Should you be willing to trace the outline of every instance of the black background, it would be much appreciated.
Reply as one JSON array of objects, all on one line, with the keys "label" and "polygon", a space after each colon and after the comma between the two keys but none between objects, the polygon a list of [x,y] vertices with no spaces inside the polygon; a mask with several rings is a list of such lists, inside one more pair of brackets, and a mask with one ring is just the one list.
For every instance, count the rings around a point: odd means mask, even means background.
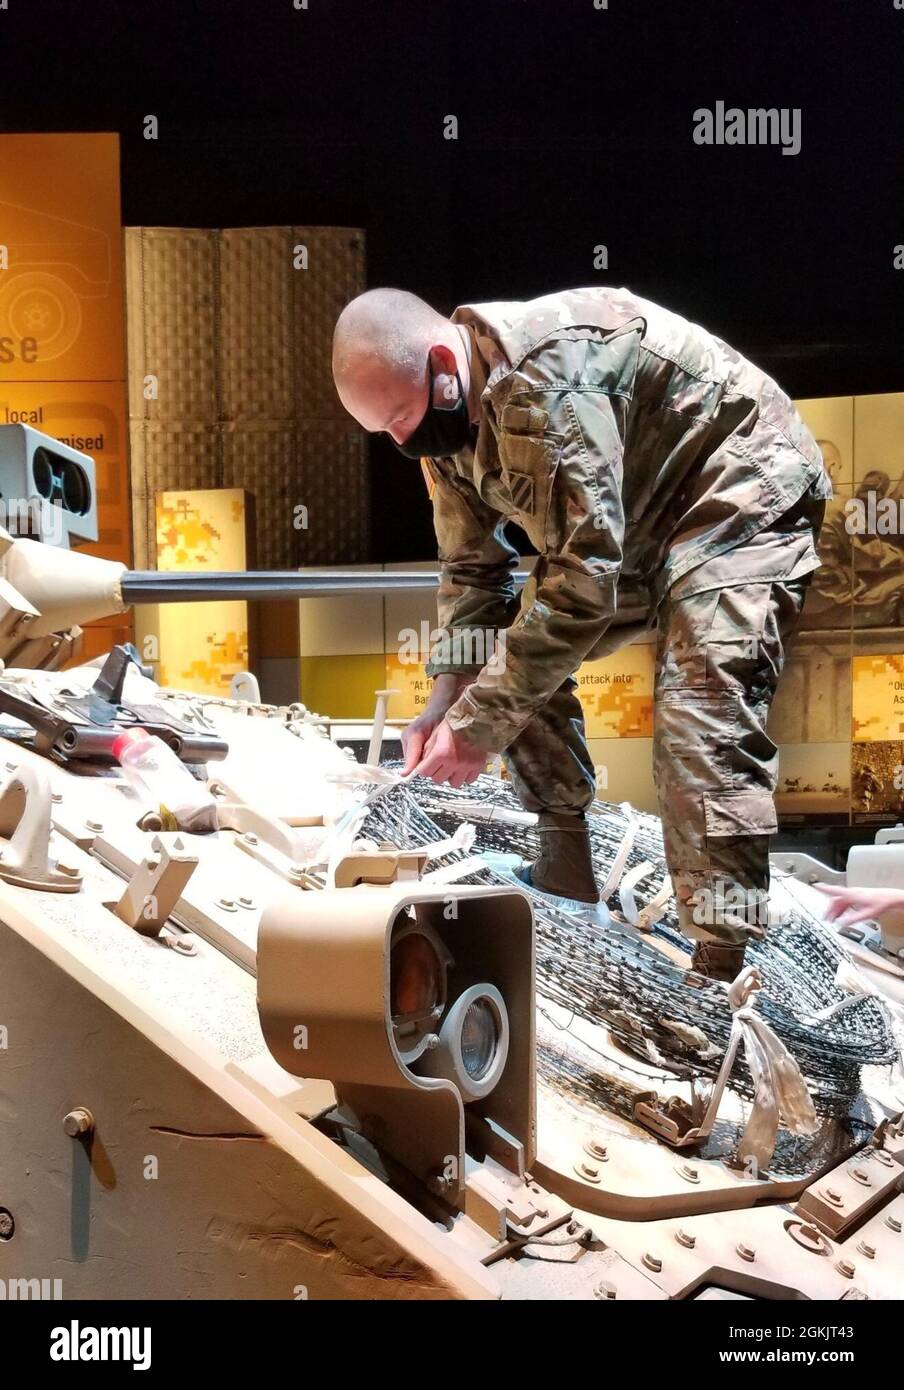
[{"label": "black background", "polygon": [[[311,0],[303,11],[284,0],[11,0],[0,16],[0,130],[118,130],[122,139],[123,221],[128,225],[226,226],[322,223],[366,228],[369,284],[395,284],[418,292],[445,312],[461,302],[525,297],[587,282],[623,284],[707,326],[768,369],[794,397],[904,389],[901,331],[904,273],[893,269],[894,245],[904,242],[904,12],[891,0],[610,0],[606,11],[587,0]],[[418,471],[382,440],[374,442],[374,559],[402,559],[431,553],[429,511]],[[800,107],[803,149],[792,158],[776,147],[699,147],[692,141],[693,111],[721,100],[731,107]],[[593,270],[593,247],[608,247],[609,272]],[[443,140],[443,117],[458,116],[459,140]],[[142,138],[146,114],[159,117],[159,140]]]}]

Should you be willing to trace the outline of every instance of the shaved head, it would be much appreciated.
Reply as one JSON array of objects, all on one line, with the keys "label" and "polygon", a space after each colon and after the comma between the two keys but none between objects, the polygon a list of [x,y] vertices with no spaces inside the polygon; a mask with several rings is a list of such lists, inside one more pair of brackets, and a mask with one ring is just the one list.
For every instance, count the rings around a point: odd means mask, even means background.
[{"label": "shaved head", "polygon": [[382,288],[369,290],[351,301],[341,312],[334,331],[332,361],[334,381],[343,405],[368,432],[385,431],[400,443],[414,430],[428,407],[430,369],[434,374],[437,392],[447,388],[446,375],[461,371],[463,382],[468,381],[468,359],[461,331],[418,296],[400,289]]},{"label": "shaved head", "polygon": [[442,335],[448,331],[449,322],[422,299],[404,290],[386,288],[367,291],[350,302],[340,314],[334,333],[333,346],[333,372],[337,382],[346,377],[367,357],[375,357],[395,369],[418,376],[437,333]]}]

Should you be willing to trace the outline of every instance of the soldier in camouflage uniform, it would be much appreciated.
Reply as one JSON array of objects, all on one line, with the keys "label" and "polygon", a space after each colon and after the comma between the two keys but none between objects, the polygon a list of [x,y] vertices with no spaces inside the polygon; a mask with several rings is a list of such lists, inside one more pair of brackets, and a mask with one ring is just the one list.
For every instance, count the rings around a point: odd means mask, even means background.
[{"label": "soldier in camouflage uniform", "polygon": [[[385,429],[408,456],[422,456],[430,487],[442,570],[437,609],[443,636],[427,665],[435,687],[427,711],[407,731],[408,766],[457,786],[476,777],[489,753],[502,751],[519,798],[538,815],[543,850],[529,877],[539,889],[593,902],[597,897],[584,815],[594,796],[594,778],[574,676],[581,663],[607,654],[657,622],[654,760],[666,855],[683,930],[695,940],[694,969],[725,980],[736,976],[748,938],[765,920],[778,751],[766,732],[766,716],[817,558],[814,541],[831,488],[817,445],[787,396],[762,372],[706,330],[625,290],[593,287],[535,299],[461,306],[446,320],[405,292],[372,290],[342,311],[334,343],[334,374],[341,399],[367,430]],[[517,559],[503,528],[510,518],[522,526],[539,556],[519,600],[512,581]],[[503,634],[494,660],[475,659],[475,639]]]}]

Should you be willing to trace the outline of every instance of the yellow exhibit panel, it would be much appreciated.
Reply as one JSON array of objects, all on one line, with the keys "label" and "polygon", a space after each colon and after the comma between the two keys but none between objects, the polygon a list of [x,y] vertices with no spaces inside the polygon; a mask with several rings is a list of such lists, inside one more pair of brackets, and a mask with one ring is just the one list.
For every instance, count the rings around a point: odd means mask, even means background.
[{"label": "yellow exhibit panel", "polygon": [[390,718],[411,719],[424,712],[434,682],[426,675],[424,663],[407,661],[394,652],[385,656],[385,688],[399,692],[389,702],[388,711]]},{"label": "yellow exhibit panel", "polygon": [[578,671],[579,697],[583,710],[588,738],[643,738],[652,736],[655,648],[650,644],[639,644],[627,647],[603,659],[584,663]]},{"label": "yellow exhibit panel", "polygon": [[[228,696],[231,678],[249,667],[248,604],[238,599],[211,602],[150,605],[137,611],[138,645],[144,660],[155,666],[155,678],[160,684],[205,694]],[[242,489],[215,489],[158,493],[156,501],[157,535],[157,568],[162,571],[240,571],[247,568],[246,495]]]},{"label": "yellow exhibit panel", "polygon": [[[383,654],[358,653],[345,656],[301,656],[301,699],[309,711],[341,719],[371,719],[374,711],[374,692],[385,685],[385,665]],[[403,711],[392,701],[389,710],[389,717],[405,717]]]},{"label": "yellow exhibit panel", "polygon": [[904,738],[904,655],[874,655],[853,657],[852,729],[854,742],[877,742]]},{"label": "yellow exhibit panel", "polygon": [[588,738],[588,747],[593,764],[597,798],[613,802],[629,801],[636,809],[654,814],[658,812],[657,794],[653,779],[652,742],[651,738],[633,738],[622,740],[615,738]]}]

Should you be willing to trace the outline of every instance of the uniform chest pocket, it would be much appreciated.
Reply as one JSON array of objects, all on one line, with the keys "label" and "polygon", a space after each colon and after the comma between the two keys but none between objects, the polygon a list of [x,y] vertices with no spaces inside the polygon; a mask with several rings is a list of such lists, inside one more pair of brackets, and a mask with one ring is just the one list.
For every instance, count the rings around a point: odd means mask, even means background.
[{"label": "uniform chest pocket", "polygon": [[540,435],[503,432],[499,437],[500,485],[511,505],[511,512],[538,551],[543,554],[549,547],[549,516],[554,483],[561,452],[560,442]]}]

